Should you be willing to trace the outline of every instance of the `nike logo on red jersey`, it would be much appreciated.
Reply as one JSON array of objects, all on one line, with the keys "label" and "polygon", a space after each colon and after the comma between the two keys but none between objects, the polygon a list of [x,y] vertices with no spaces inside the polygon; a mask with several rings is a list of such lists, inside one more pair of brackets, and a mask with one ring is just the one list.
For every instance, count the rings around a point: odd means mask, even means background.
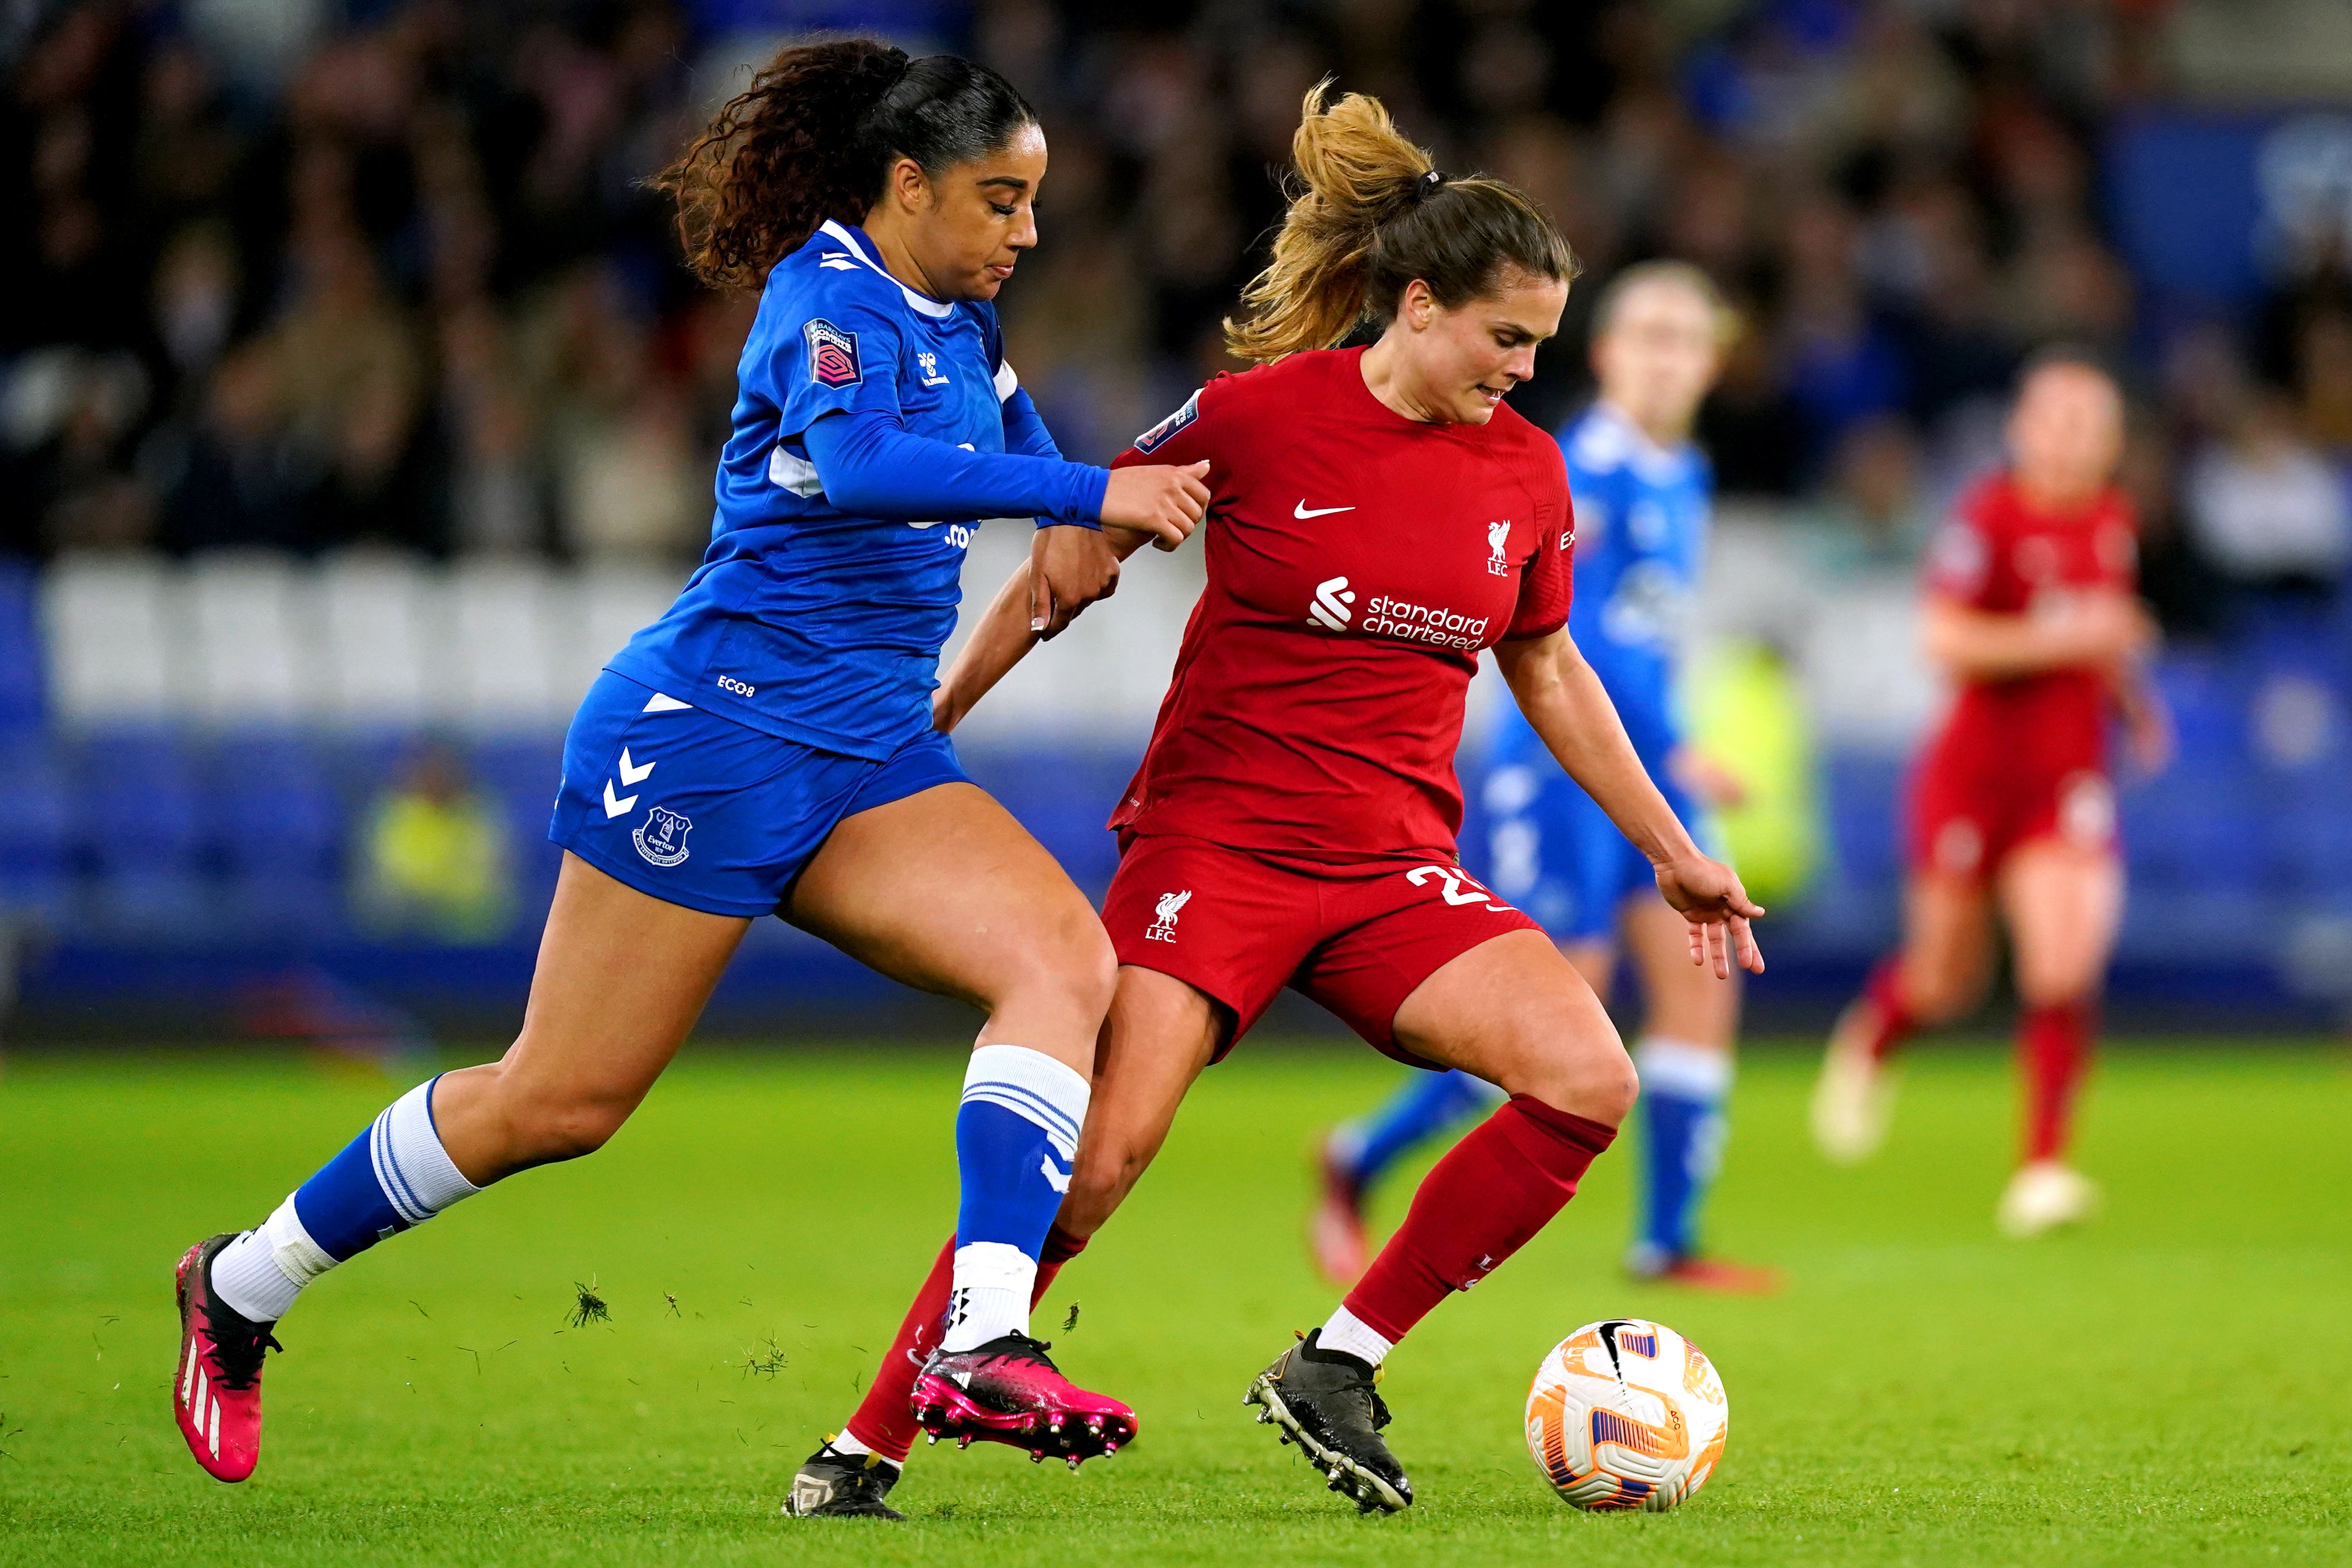
[{"label": "nike logo on red jersey", "polygon": [[1354,506],[1349,506],[1308,509],[1302,498],[1297,504],[1294,512],[1295,519],[1301,521],[1329,514],[1356,510]]}]

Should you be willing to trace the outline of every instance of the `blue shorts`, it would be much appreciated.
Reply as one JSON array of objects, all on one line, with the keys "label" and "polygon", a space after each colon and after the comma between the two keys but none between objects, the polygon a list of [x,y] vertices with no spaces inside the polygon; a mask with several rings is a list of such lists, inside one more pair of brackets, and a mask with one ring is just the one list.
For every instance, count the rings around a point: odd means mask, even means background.
[{"label": "blue shorts", "polygon": [[[1654,894],[1655,881],[1649,862],[1582,789],[1548,758],[1536,762],[1506,762],[1486,774],[1480,793],[1486,826],[1482,837],[1465,846],[1466,862],[1490,889],[1528,913],[1559,942],[1615,938],[1620,907],[1634,894]],[[1662,764],[1648,769],[1673,810],[1705,848],[1715,836],[1705,815]]]},{"label": "blue shorts", "polygon": [[716,914],[755,917],[778,911],[794,879],[842,819],[946,783],[970,782],[947,736],[927,734],[878,763],[791,742],[703,711],[608,669],[592,686],[571,726],[549,838],[617,880],[664,901]]}]

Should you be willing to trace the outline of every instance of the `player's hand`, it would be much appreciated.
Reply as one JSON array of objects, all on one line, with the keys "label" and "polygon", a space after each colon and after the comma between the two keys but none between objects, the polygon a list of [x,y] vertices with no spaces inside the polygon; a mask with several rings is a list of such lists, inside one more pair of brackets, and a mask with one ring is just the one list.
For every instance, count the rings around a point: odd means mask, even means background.
[{"label": "player's hand", "polygon": [[2077,646],[2082,661],[2101,664],[2130,660],[2148,650],[2158,637],[2155,622],[2135,595],[2110,591],[2086,594],[2067,607],[2062,623],[2065,636]]},{"label": "player's hand", "polygon": [[1729,979],[1733,962],[1752,973],[1763,973],[1765,965],[1749,923],[1767,912],[1749,899],[1737,876],[1726,866],[1705,856],[1695,855],[1657,864],[1653,869],[1662,897],[1687,920],[1693,963],[1711,969],[1719,979]]},{"label": "player's hand", "polygon": [[1210,465],[1205,459],[1188,466],[1139,466],[1112,469],[1098,521],[1150,534],[1155,547],[1166,552],[1177,549],[1199,524],[1212,498],[1207,480]]},{"label": "player's hand", "polygon": [[1044,639],[1051,640],[1094,601],[1110,596],[1116,590],[1120,570],[1119,555],[1099,530],[1070,525],[1040,526],[1033,541],[1030,580],[1030,631]]}]

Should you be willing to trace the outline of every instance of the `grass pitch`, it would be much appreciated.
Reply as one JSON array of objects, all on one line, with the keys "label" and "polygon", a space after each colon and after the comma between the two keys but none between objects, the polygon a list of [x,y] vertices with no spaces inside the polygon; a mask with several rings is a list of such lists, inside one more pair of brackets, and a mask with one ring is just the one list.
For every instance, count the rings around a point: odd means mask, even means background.
[{"label": "grass pitch", "polygon": [[[1617,1273],[1631,1161],[1611,1154],[1562,1220],[1475,1292],[1449,1300],[1391,1361],[1392,1436],[1423,1501],[1399,1518],[1357,1519],[1240,1407],[1250,1374],[1331,1304],[1298,1247],[1306,1137],[1394,1081],[1370,1052],[1250,1046],[1203,1080],[1154,1173],[1038,1315],[1065,1367],[1139,1406],[1139,1445],[1076,1476],[998,1447],[919,1449],[897,1496],[908,1524],[783,1520],[777,1506],[795,1462],[841,1420],[951,1217],[956,1054],[900,1047],[688,1056],[607,1152],[578,1164],[528,1173],[328,1278],[289,1316],[268,1376],[269,1429],[257,1478],[225,1488],[195,1470],[170,1424],[171,1263],[191,1238],[259,1218],[398,1087],[281,1054],[13,1058],[0,1082],[0,1560],[11,1564],[671,1563],[1352,1563],[2121,1564],[2352,1562],[2351,1072],[2341,1051],[2224,1045],[2116,1051],[2095,1090],[2083,1162],[2107,1184],[2109,1215],[2089,1233],[2017,1246],[1990,1226],[2013,1121],[2006,1061],[1991,1048],[1930,1048],[1915,1058],[1893,1147],[1862,1173],[1824,1168],[1801,1131],[1810,1054],[1751,1052],[1712,1232],[1727,1253],[1785,1266],[1791,1288],[1769,1301],[1722,1300],[1627,1285]],[[1670,1321],[1715,1357],[1732,1397],[1727,1456],[1705,1492],[1673,1514],[1583,1517],[1550,1499],[1522,1448],[1518,1407],[1539,1355],[1579,1322],[1621,1313]],[[578,1281],[610,1303],[610,1322],[572,1327]]]}]

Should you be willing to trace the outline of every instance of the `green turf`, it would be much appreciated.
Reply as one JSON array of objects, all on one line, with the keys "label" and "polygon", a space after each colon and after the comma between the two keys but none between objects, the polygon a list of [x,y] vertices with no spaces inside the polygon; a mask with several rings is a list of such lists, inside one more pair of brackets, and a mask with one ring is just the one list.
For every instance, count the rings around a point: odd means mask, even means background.
[{"label": "green turf", "polygon": [[[269,1440],[256,1480],[223,1488],[194,1468],[169,1422],[170,1262],[192,1237],[258,1218],[388,1098],[389,1084],[278,1055],[13,1058],[0,1089],[0,1563],[923,1563],[931,1568],[1019,1563],[2113,1563],[2352,1562],[2352,1144],[2341,1054],[2248,1046],[2117,1051],[2099,1085],[2083,1155],[2111,1197],[2095,1231],[2029,1246],[2002,1242],[1990,1225],[2011,1121],[2006,1064],[1990,1048],[1928,1053],[1913,1067],[1895,1143],[1864,1173],[1822,1167],[1801,1134],[1808,1061],[1795,1052],[1751,1054],[1714,1232],[1727,1251],[1786,1266],[1792,1286],[1770,1301],[1718,1300],[1626,1285],[1617,1274],[1629,1159],[1610,1155],[1564,1219],[1475,1292],[1445,1303],[1392,1361],[1393,1436],[1423,1500],[1404,1517],[1358,1520],[1240,1408],[1248,1376],[1329,1304],[1297,1247],[1306,1132],[1383,1089],[1391,1072],[1362,1051],[1251,1049],[1210,1075],[1129,1208],[1056,1288],[1040,1321],[1073,1374],[1132,1399],[1144,1419],[1137,1447],[1075,1476],[1003,1449],[920,1450],[898,1494],[909,1524],[786,1521],[776,1507],[793,1464],[843,1415],[950,1216],[955,1057],[908,1049],[689,1056],[605,1153],[522,1177],[330,1278],[291,1315],[269,1378]],[[1541,1352],[1581,1321],[1619,1314],[1664,1318],[1713,1353],[1732,1397],[1727,1456],[1706,1490],[1674,1514],[1583,1517],[1551,1500],[1521,1447],[1518,1405]],[[577,1279],[611,1301],[609,1326],[566,1327]]]}]

